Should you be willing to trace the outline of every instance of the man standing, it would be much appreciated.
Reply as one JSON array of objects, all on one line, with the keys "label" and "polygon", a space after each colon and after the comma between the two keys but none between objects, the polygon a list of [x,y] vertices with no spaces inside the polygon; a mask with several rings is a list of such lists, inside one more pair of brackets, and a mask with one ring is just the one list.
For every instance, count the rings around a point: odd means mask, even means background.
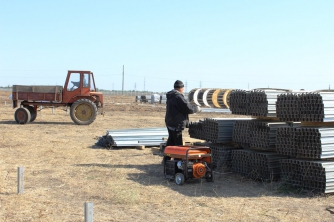
[{"label": "man standing", "polygon": [[169,136],[167,141],[166,146],[174,146],[183,145],[182,132],[184,128],[188,128],[189,123],[189,119],[188,114],[192,114],[200,111],[201,110],[199,106],[193,105],[186,101],[182,93],[183,93],[184,89],[184,85],[182,81],[178,80],[174,84],[174,89],[170,91],[166,95],[167,100],[166,103],[166,110],[165,121],[168,131]]}]

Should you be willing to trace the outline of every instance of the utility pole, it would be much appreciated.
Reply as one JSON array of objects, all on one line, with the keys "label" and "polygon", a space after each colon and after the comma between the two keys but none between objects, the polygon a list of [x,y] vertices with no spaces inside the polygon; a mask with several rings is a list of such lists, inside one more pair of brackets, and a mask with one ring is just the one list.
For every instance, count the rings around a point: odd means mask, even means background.
[{"label": "utility pole", "polygon": [[124,93],[124,66],[123,64],[123,69],[122,82],[122,96]]},{"label": "utility pole", "polygon": [[144,93],[145,91],[145,77],[144,79]]}]

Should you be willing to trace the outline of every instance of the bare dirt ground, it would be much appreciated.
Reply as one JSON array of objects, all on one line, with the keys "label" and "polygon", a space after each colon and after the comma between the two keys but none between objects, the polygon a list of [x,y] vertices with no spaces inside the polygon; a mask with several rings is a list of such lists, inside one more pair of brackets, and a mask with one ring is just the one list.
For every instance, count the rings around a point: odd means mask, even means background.
[{"label": "bare dirt ground", "polygon": [[[88,126],[75,125],[62,108],[57,108],[53,115],[50,108],[40,111],[35,122],[24,125],[17,124],[14,120],[14,110],[9,99],[10,92],[0,92],[0,221],[84,221],[84,202],[94,202],[94,221],[299,221],[334,221],[334,195],[315,195],[311,193],[300,192],[281,186],[280,182],[262,183],[246,179],[236,174],[215,174],[216,180],[212,183],[197,180],[187,182],[182,186],[178,186],[164,178],[162,170],[161,157],[152,154],[150,147],[143,150],[128,148],[107,150],[94,146],[98,136],[105,135],[107,129],[116,129],[158,127],[164,127],[164,105],[134,104],[134,98],[118,96],[106,97],[105,116],[99,115],[94,123]],[[20,166],[24,167],[24,194],[17,194],[17,170]],[[203,118],[222,117],[230,117],[230,115],[201,113],[189,116],[192,122]]]}]

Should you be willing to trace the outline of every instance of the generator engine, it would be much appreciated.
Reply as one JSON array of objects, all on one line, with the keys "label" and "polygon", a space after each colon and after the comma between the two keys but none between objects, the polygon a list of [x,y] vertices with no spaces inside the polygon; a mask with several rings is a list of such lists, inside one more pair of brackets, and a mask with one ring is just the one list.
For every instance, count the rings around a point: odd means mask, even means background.
[{"label": "generator engine", "polygon": [[167,179],[174,179],[177,185],[183,185],[186,180],[190,179],[196,179],[205,178],[209,182],[213,182],[214,179],[213,176],[211,158],[211,150],[209,147],[201,146],[167,146],[164,150],[164,157],[163,161],[164,167],[164,174]]}]

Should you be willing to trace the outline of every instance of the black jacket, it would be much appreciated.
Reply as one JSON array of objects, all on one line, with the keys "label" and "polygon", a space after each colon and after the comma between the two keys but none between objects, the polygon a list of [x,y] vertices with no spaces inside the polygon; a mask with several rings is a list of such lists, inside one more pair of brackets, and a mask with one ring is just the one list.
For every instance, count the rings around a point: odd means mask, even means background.
[{"label": "black jacket", "polygon": [[194,113],[198,111],[197,105],[193,105],[187,102],[182,94],[178,91],[174,89],[174,90],[169,91],[166,95],[167,100],[166,103],[166,111],[165,120],[166,126],[175,128],[178,131],[182,130],[187,127],[188,127],[189,119],[188,114],[190,114]]}]

